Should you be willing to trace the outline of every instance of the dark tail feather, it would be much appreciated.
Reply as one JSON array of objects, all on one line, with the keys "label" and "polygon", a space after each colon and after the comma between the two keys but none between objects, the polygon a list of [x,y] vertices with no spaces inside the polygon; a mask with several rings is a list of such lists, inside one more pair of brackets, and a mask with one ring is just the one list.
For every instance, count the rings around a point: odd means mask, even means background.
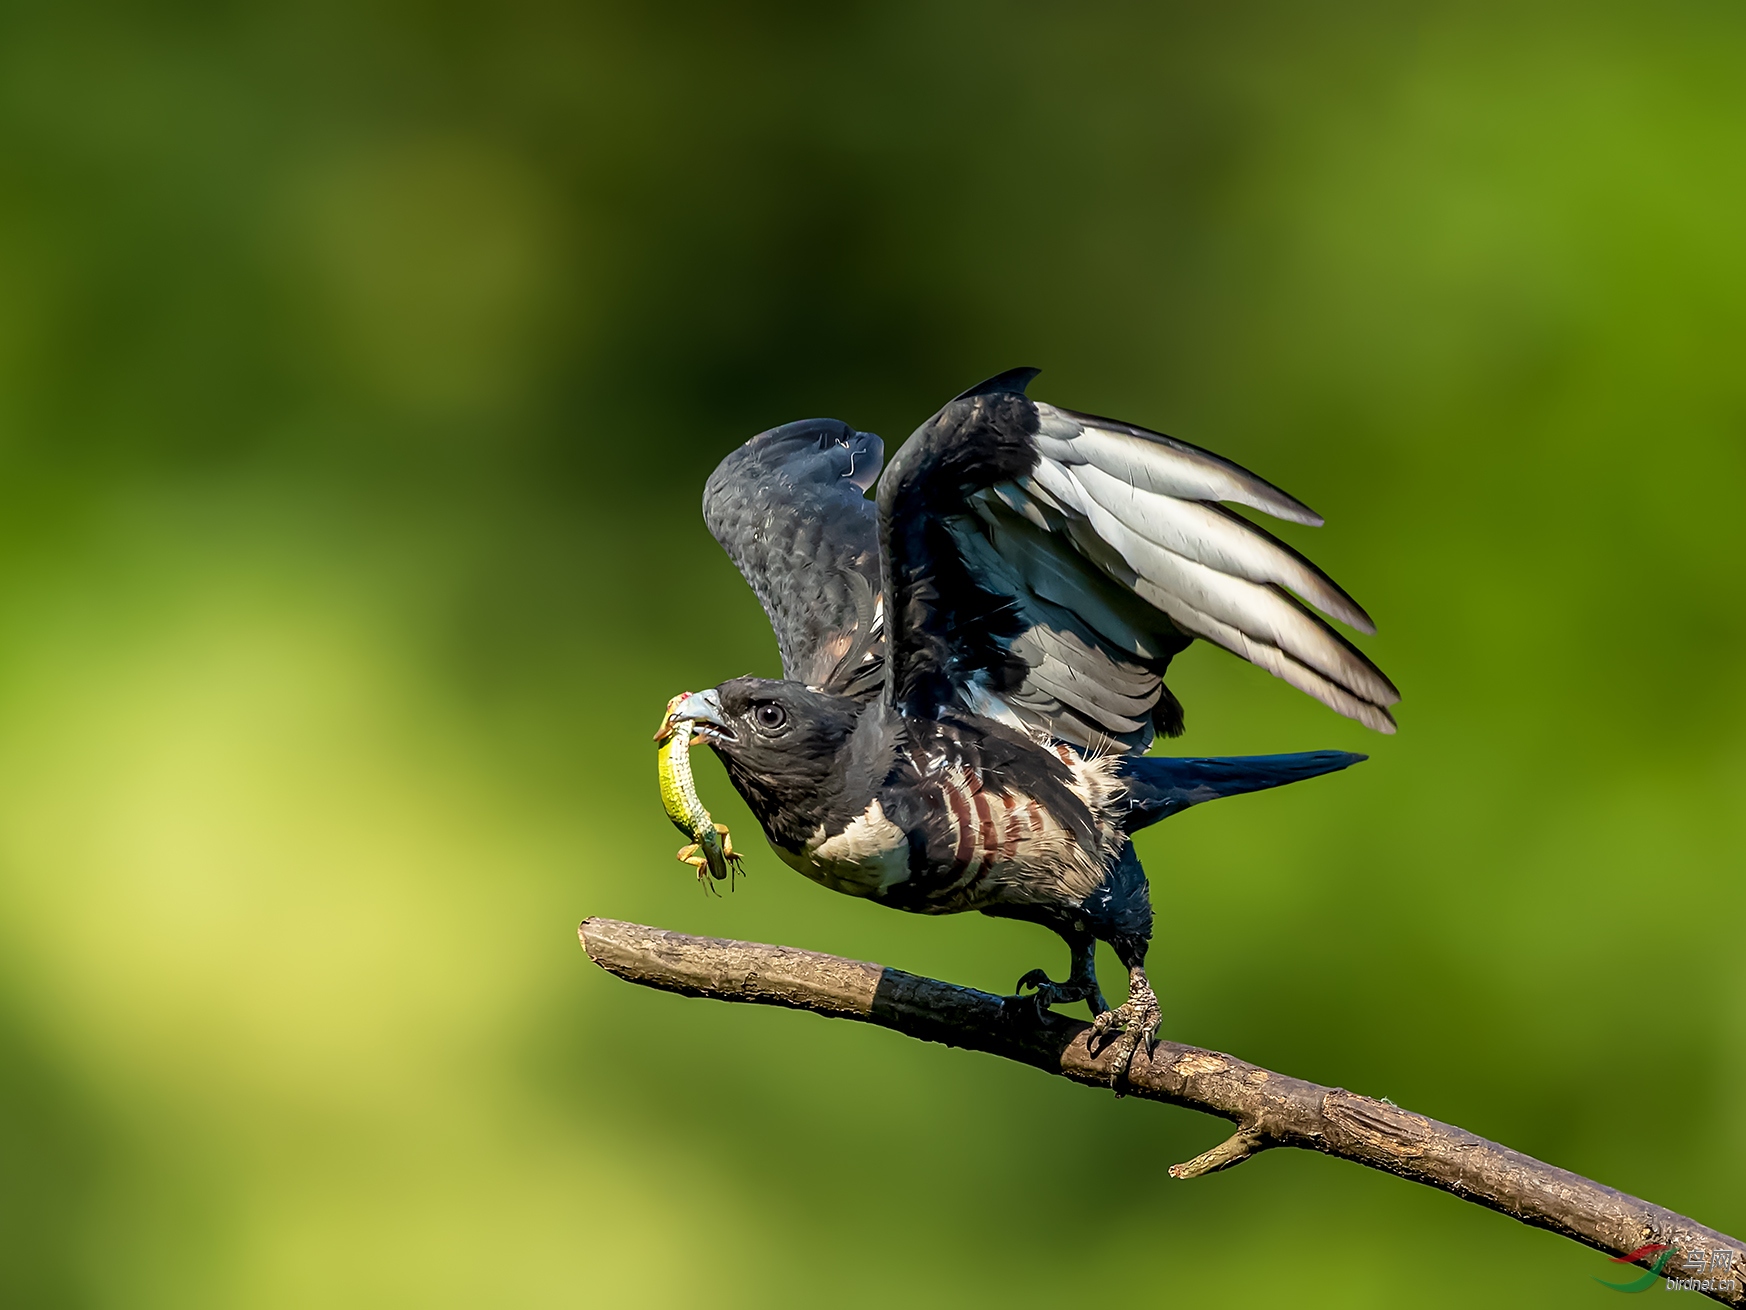
[{"label": "dark tail feather", "polygon": [[1366,759],[1365,755],[1328,750],[1267,756],[1183,758],[1126,757],[1120,774],[1128,785],[1126,831],[1131,834],[1203,801],[1266,789],[1346,768]]}]

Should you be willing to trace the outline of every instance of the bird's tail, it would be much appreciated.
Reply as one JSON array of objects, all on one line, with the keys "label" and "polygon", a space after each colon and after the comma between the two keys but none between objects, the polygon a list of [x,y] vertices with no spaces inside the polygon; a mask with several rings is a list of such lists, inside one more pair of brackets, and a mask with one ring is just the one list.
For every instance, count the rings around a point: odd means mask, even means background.
[{"label": "bird's tail", "polygon": [[1327,750],[1287,754],[1241,757],[1164,758],[1125,756],[1120,775],[1127,785],[1125,831],[1133,833],[1203,801],[1270,788],[1346,768],[1368,758],[1364,755]]}]

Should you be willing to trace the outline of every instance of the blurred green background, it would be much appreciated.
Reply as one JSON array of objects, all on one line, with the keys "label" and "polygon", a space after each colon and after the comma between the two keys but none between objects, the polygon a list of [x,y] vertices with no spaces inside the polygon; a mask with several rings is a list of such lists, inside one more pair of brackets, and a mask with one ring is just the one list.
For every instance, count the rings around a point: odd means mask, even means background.
[{"label": "blurred green background", "polygon": [[1038,928],[898,915],[815,888],[770,857],[713,759],[699,766],[703,793],[748,847],[751,877],[722,901],[701,896],[658,804],[650,735],[669,694],[777,664],[762,615],[698,519],[702,479],[732,445],[779,421],[830,413],[898,441],[961,387],[1014,364],[1043,365],[1037,397],[1158,427],[1241,460],[1318,507],[1329,527],[1288,531],[1379,617],[1369,649],[1405,692],[1398,738],[1375,738],[1229,656],[1197,646],[1177,664],[1192,754],[1348,747],[1374,755],[1355,772],[1191,812],[1142,838],[1161,921],[1152,960],[1170,1035],[1434,1114],[1737,1233],[1745,1229],[1746,516],[1746,12],[1737,4],[563,6],[543,3],[17,4],[0,15],[0,1300],[63,1307],[1002,1305],[1612,1305],[1601,1256],[1430,1191],[1325,1158],[1285,1152],[1189,1185],[1164,1172],[1223,1136],[1221,1121],[1104,1096],[1006,1063],[800,1015],[710,1005],[627,988],[586,963],[573,928],[588,913],[829,950],[998,990],[1065,951]]}]

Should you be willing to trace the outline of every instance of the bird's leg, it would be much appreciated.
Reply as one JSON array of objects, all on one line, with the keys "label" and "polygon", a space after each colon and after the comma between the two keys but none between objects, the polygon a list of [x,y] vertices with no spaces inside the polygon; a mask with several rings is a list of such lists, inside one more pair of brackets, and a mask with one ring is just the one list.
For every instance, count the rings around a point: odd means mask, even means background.
[{"label": "bird's leg", "polygon": [[1150,1055],[1151,1044],[1160,1024],[1161,1010],[1140,963],[1130,965],[1130,986],[1128,998],[1119,1008],[1098,1013],[1088,1042],[1094,1049],[1105,1034],[1121,1029],[1111,1066],[1111,1085],[1118,1088],[1128,1069],[1135,1052],[1143,1041]]},{"label": "bird's leg", "polygon": [[1022,994],[1028,989],[1035,989],[1034,999],[1040,1019],[1050,1006],[1081,1001],[1087,1002],[1094,1016],[1108,1009],[1095,976],[1095,937],[1066,937],[1071,953],[1070,977],[1064,982],[1056,983],[1041,969],[1032,969],[1017,981],[1015,992]]}]

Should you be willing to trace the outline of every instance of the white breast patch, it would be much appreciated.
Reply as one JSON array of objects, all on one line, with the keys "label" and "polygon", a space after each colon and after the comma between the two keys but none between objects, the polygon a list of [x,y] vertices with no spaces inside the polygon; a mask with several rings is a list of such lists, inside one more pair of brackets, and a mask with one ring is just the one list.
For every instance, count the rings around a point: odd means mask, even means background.
[{"label": "white breast patch", "polygon": [[822,825],[802,853],[777,852],[785,862],[806,876],[834,890],[857,896],[872,896],[909,878],[909,847],[905,833],[885,816],[880,800],[874,798],[865,811],[837,835],[826,837]]}]

